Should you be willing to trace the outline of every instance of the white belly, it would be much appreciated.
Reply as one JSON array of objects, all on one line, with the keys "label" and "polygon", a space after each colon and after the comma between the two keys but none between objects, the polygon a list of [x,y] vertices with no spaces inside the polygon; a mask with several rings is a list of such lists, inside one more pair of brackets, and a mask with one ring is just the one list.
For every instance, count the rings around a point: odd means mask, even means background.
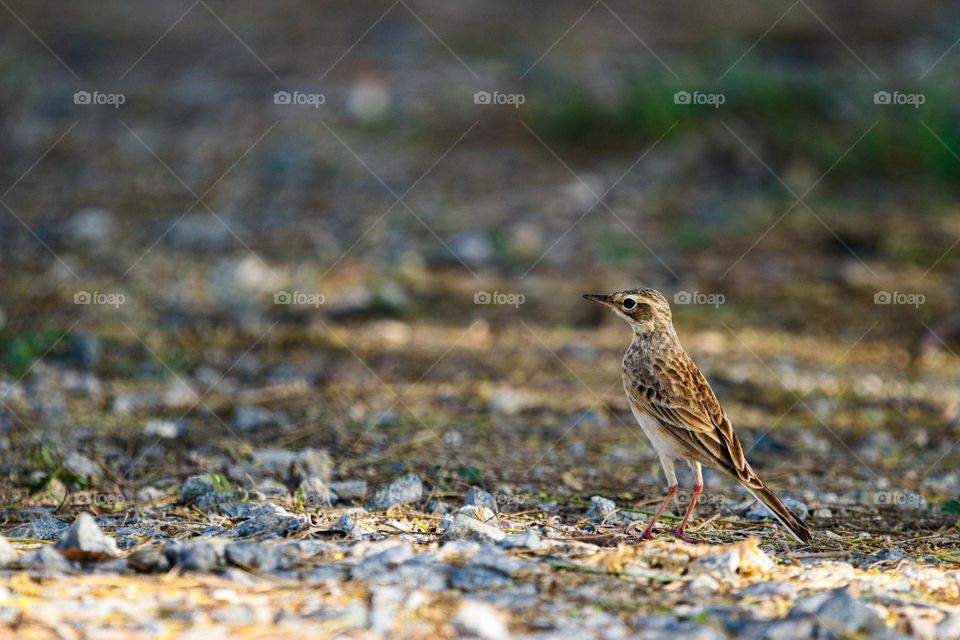
[{"label": "white belly", "polygon": [[655,419],[644,412],[639,411],[631,402],[631,408],[636,420],[656,451],[661,460],[686,460],[685,451]]}]

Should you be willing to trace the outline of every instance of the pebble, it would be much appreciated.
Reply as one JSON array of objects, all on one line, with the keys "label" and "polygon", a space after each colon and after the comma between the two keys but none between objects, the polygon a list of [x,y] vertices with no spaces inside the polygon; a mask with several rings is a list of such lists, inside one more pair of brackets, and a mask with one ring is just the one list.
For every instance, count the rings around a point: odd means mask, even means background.
[{"label": "pebble", "polygon": [[97,524],[92,515],[86,512],[80,513],[75,521],[60,538],[55,545],[56,549],[68,557],[86,560],[92,560],[119,556],[119,550],[114,539],[104,533]]},{"label": "pebble", "polygon": [[337,497],[323,479],[317,476],[312,476],[305,479],[300,483],[297,494],[302,499],[305,506],[318,507],[330,507],[337,499]]},{"label": "pebble", "polygon": [[497,543],[501,548],[508,549],[519,549],[538,550],[543,548],[543,542],[540,536],[532,529],[529,528],[519,533],[506,534],[504,538]]},{"label": "pebble", "polygon": [[167,559],[171,565],[176,565],[183,570],[201,572],[209,572],[219,568],[223,568],[225,563],[225,544],[215,542],[209,539],[196,539],[180,542],[169,542],[164,550]]},{"label": "pebble", "polygon": [[251,454],[255,469],[264,470],[278,476],[288,483],[298,482],[306,478],[315,476],[325,480],[329,480],[334,462],[327,451],[309,448],[296,451],[274,448],[254,449]]},{"label": "pebble", "polygon": [[100,363],[102,356],[102,344],[98,336],[82,332],[72,332],[66,341],[66,348],[61,358],[69,364],[81,369],[92,369]]},{"label": "pebble", "polygon": [[510,388],[505,388],[495,391],[491,396],[489,402],[489,408],[492,413],[510,416],[518,414],[522,411],[530,406],[532,402],[528,395]]},{"label": "pebble", "polygon": [[351,518],[349,514],[344,513],[331,525],[330,530],[333,531],[337,531],[349,534],[356,526],[355,521]]},{"label": "pebble", "polygon": [[486,507],[495,512],[499,510],[496,499],[493,495],[480,487],[472,486],[468,491],[464,501],[464,505],[475,506],[481,506]]},{"label": "pebble", "polygon": [[43,545],[37,549],[26,553],[19,557],[19,566],[26,571],[35,571],[50,575],[56,575],[71,572],[73,568],[69,560],[51,546],[49,545]]},{"label": "pebble", "polygon": [[842,587],[809,596],[798,601],[791,609],[787,617],[791,619],[812,616],[816,622],[826,627],[823,631],[841,632],[847,635],[866,634],[883,630],[884,625],[876,611],[863,603],[851,594],[849,587]]},{"label": "pebble", "polygon": [[290,534],[298,530],[302,523],[297,515],[277,505],[270,503],[261,503],[256,512],[255,516],[230,528],[225,534],[229,537],[240,538],[255,537],[262,540]]},{"label": "pebble", "polygon": [[819,508],[814,510],[812,514],[814,518],[819,519],[830,519],[833,517],[833,513],[831,509],[827,508]]},{"label": "pebble", "polygon": [[[717,630],[707,625],[687,620],[680,620],[670,615],[658,615],[638,619],[634,623],[635,628],[644,630],[640,637],[646,640],[664,640],[678,638],[686,640],[724,640],[724,636]],[[622,624],[617,627],[622,629]]]},{"label": "pebble", "polygon": [[475,637],[484,640],[508,640],[511,636],[503,616],[500,611],[488,604],[473,600],[466,600],[460,605],[454,618],[454,624],[458,632],[466,637]]},{"label": "pebble", "polygon": [[209,474],[198,474],[188,477],[183,483],[180,494],[180,501],[184,503],[189,503],[194,501],[199,497],[209,494],[215,493],[217,489],[213,480]]},{"label": "pebble", "polygon": [[91,482],[100,476],[100,466],[85,456],[75,451],[68,454],[63,461],[65,467],[70,471],[86,481]]},{"label": "pebble", "polygon": [[12,538],[26,538],[30,539],[51,541],[58,540],[68,527],[68,523],[61,519],[46,515],[39,515],[32,518],[30,522],[18,526],[6,532],[6,536]]},{"label": "pebble", "polygon": [[251,541],[239,541],[227,544],[224,552],[226,562],[243,568],[269,572],[279,567],[283,558],[276,548],[264,544]]},{"label": "pebble", "polygon": [[169,571],[172,563],[164,549],[158,546],[150,546],[135,551],[127,558],[129,566],[137,571],[145,573],[163,573]]},{"label": "pebble", "polygon": [[351,500],[361,500],[366,497],[368,486],[366,480],[343,480],[330,482],[329,486],[331,490],[339,499],[344,501]]},{"label": "pebble", "polygon": [[381,576],[401,563],[413,557],[414,553],[412,548],[408,543],[395,544],[389,543],[389,547],[383,550],[364,557],[359,564],[350,569],[350,577],[354,579],[365,580]]},{"label": "pebble", "polygon": [[395,505],[400,504],[414,502],[422,498],[423,492],[423,485],[421,479],[416,474],[408,474],[396,480],[386,487],[378,490],[365,506],[369,510],[385,510]]},{"label": "pebble", "polygon": [[283,414],[279,412],[275,412],[261,407],[249,405],[240,405],[235,410],[232,425],[234,429],[240,432],[248,432],[285,425],[289,423],[288,418]]},{"label": "pebble", "polygon": [[148,421],[144,427],[144,435],[165,439],[175,439],[180,435],[181,431],[180,426],[175,422],[167,420],[157,419],[153,419]]},{"label": "pebble", "polygon": [[498,528],[462,514],[457,514],[443,534],[443,540],[472,540],[480,542],[499,542],[505,538],[506,534]]},{"label": "pebble", "polygon": [[603,522],[616,513],[616,505],[614,501],[600,496],[593,496],[591,499],[591,504],[584,516],[594,522]]}]

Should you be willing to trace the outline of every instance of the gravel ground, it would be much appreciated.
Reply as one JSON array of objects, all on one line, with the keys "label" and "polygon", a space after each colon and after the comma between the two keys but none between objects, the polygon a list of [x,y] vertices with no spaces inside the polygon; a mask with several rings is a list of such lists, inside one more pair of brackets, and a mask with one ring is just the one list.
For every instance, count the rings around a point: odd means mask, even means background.
[{"label": "gravel ground", "polygon": [[[960,350],[955,346],[957,153],[955,10],[945,3],[760,6],[741,2],[661,4],[463,2],[221,4],[202,0],[194,5],[69,2],[50,8],[11,0],[0,28],[0,117],[0,536],[0,635],[33,638],[272,638],[289,635],[370,638],[960,638]],[[691,528],[709,544],[689,545],[670,536],[690,494],[683,489],[652,542],[637,537],[666,489],[656,457],[631,416],[618,377],[628,329],[579,295],[639,285],[658,287],[671,299],[681,340],[712,382],[760,474],[817,533],[810,545],[793,543],[741,488],[712,472]],[[930,100],[923,109],[874,103],[873,92],[914,87]],[[724,108],[679,104],[673,92],[715,89],[731,99]],[[287,104],[282,92],[324,96],[324,104]],[[83,102],[83,93],[124,97],[122,104]],[[514,103],[485,104],[480,91],[499,91]]]}]

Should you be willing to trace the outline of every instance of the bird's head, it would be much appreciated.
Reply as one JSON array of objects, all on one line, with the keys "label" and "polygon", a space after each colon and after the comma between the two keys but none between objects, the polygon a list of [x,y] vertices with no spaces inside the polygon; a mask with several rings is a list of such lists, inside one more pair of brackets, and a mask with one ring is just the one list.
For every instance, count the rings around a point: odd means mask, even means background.
[{"label": "bird's head", "polygon": [[636,332],[646,333],[660,327],[672,327],[672,315],[668,301],[660,292],[649,288],[636,288],[616,292],[610,295],[598,294],[585,294],[583,297],[609,307],[619,316],[629,323]]}]

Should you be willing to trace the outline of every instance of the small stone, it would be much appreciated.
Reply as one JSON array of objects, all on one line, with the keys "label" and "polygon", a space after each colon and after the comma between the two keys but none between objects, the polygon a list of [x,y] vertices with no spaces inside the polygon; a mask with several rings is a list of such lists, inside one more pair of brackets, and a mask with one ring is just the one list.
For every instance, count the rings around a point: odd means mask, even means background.
[{"label": "small stone", "polygon": [[367,503],[366,508],[370,510],[385,510],[395,505],[400,504],[414,502],[422,498],[423,492],[423,485],[421,480],[416,474],[408,474],[396,480],[386,487],[379,490],[374,495]]},{"label": "small stone", "polygon": [[301,497],[305,506],[318,507],[330,507],[336,500],[336,496],[322,478],[316,476],[312,476],[302,481],[298,489],[298,496]]},{"label": "small stone", "polygon": [[180,498],[181,502],[186,503],[193,502],[199,497],[217,492],[217,488],[212,478],[209,474],[197,474],[189,477],[185,480],[181,489]]},{"label": "small stone", "polygon": [[447,503],[441,500],[433,499],[428,502],[427,509],[427,513],[438,515],[444,515],[449,514],[452,510],[451,506]]},{"label": "small stone", "polygon": [[495,527],[462,514],[458,514],[446,529],[443,535],[443,540],[472,540],[482,542],[499,542],[505,538],[504,532]]},{"label": "small stone", "polygon": [[300,520],[295,514],[277,505],[270,503],[263,503],[258,510],[256,516],[236,525],[227,531],[227,536],[238,538],[256,537],[258,539],[265,539],[290,534],[300,529]]},{"label": "small stone", "polygon": [[6,536],[10,538],[20,538],[51,541],[59,539],[69,526],[64,520],[46,515],[38,515],[29,522],[18,526],[6,532]]},{"label": "small stone", "polygon": [[84,512],[79,514],[76,520],[57,542],[54,547],[67,557],[85,560],[94,560],[106,557],[115,557],[120,554],[115,541],[104,533],[97,524],[92,515]]},{"label": "small stone", "polygon": [[100,339],[93,335],[81,332],[78,332],[70,334],[66,341],[66,348],[62,357],[69,363],[80,369],[91,369],[95,367],[100,363],[102,355],[102,345]]},{"label": "small stone", "polygon": [[404,543],[391,546],[384,550],[368,556],[350,570],[350,576],[354,579],[368,580],[382,575],[398,565],[414,556],[412,548],[409,544]]},{"label": "small stone", "polygon": [[488,604],[468,599],[461,604],[454,618],[454,623],[459,633],[466,637],[475,637],[484,640],[507,640],[511,637],[504,618],[500,611]]},{"label": "small stone", "polygon": [[5,537],[0,536],[0,567],[4,567],[17,561],[18,553],[11,544]]},{"label": "small stone", "polygon": [[510,388],[502,388],[494,392],[490,397],[489,404],[490,411],[494,413],[508,416],[518,414],[532,404],[528,395]]},{"label": "small stone", "polygon": [[318,450],[309,448],[296,451],[274,448],[252,450],[252,458],[255,466],[261,468],[282,478],[287,482],[299,482],[306,478],[315,476],[328,481],[332,470],[333,460],[325,450]]},{"label": "small stone", "polygon": [[240,541],[227,544],[225,548],[225,558],[228,563],[244,568],[268,572],[277,568],[281,561],[280,555],[276,549],[261,543],[250,541]]},{"label": "small stone", "polygon": [[343,567],[337,564],[329,563],[331,564],[323,564],[313,567],[305,577],[306,583],[326,582],[332,580],[339,580],[344,578],[344,571]]},{"label": "small stone", "polygon": [[348,534],[353,530],[356,525],[354,521],[349,514],[344,513],[338,520],[331,525],[330,530],[342,532]]},{"label": "small stone", "polygon": [[481,506],[489,508],[491,511],[495,512],[499,511],[496,499],[493,495],[480,487],[472,486],[468,491],[464,501],[464,505],[475,506]]},{"label": "small stone", "polygon": [[261,407],[246,405],[241,405],[236,408],[232,424],[234,429],[241,432],[247,432],[280,426],[287,424],[288,420],[286,416],[278,412],[271,411]]},{"label": "small stone", "polygon": [[723,640],[724,635],[710,626],[687,620],[681,620],[669,615],[656,615],[637,619],[635,623],[636,627],[645,631],[642,637],[651,639],[670,638],[682,638],[686,640]]},{"label": "small stone", "polygon": [[[746,518],[755,520],[770,519],[775,519],[776,517],[773,513],[767,506],[757,500],[748,508],[744,514]],[[808,513],[808,506],[804,503],[788,497],[782,499],[784,504],[796,514],[802,520],[806,520]]]},{"label": "small stone", "polygon": [[617,508],[615,501],[599,496],[593,496],[591,499],[591,505],[585,514],[585,517],[596,522],[602,522],[607,520],[616,513]]},{"label": "small stone", "polygon": [[787,618],[796,618],[811,616],[828,630],[845,635],[883,631],[884,625],[876,611],[863,603],[851,594],[849,585],[841,588],[815,594],[802,599],[791,608]]},{"label": "small stone", "polygon": [[166,494],[161,490],[152,486],[146,486],[136,492],[136,501],[143,503],[151,503],[164,498]]},{"label": "small stone", "polygon": [[171,563],[163,549],[157,546],[151,546],[134,551],[127,559],[130,567],[139,572],[146,573],[164,573],[170,570]]},{"label": "small stone", "polygon": [[51,546],[49,545],[44,545],[33,551],[25,553],[20,557],[19,566],[25,571],[38,571],[43,573],[56,575],[66,573],[72,571],[72,566],[69,560]]},{"label": "small stone", "polygon": [[353,500],[361,500],[366,497],[368,486],[366,480],[343,480],[339,481],[334,481],[329,483],[330,488],[342,501]]},{"label": "small stone", "polygon": [[469,565],[462,567],[454,567],[451,572],[451,584],[455,588],[467,591],[474,591],[504,587],[512,583],[509,576],[490,568]]},{"label": "small stone", "polygon": [[100,476],[100,467],[94,462],[85,456],[77,452],[71,452],[63,460],[64,466],[71,472],[88,482],[89,482]]},{"label": "small stone", "polygon": [[479,233],[472,233],[467,232],[454,235],[450,240],[450,244],[451,250],[455,255],[468,264],[478,266],[484,264],[492,258],[493,254],[493,247],[487,236]]},{"label": "small stone", "polygon": [[829,519],[833,517],[832,509],[826,508],[819,508],[813,511],[813,517],[817,519]]},{"label": "small stone", "polygon": [[66,223],[66,231],[71,240],[92,248],[98,248],[108,244],[114,234],[114,224],[110,213],[103,209],[95,207],[87,207],[76,212]]},{"label": "small stone", "polygon": [[155,392],[149,391],[141,391],[137,392],[129,392],[118,394],[114,399],[112,405],[113,412],[119,415],[130,415],[142,410],[157,408],[161,403],[160,397]]},{"label": "small stone", "polygon": [[539,550],[544,546],[541,537],[532,529],[527,529],[519,533],[508,534],[498,542],[498,546],[507,549],[518,549]]},{"label": "small stone", "polygon": [[169,562],[187,571],[208,572],[224,567],[225,560],[224,545],[215,543],[208,539],[198,539],[181,542],[171,542],[165,547],[164,552]]},{"label": "small stone", "polygon": [[175,422],[167,420],[155,419],[147,421],[143,431],[145,435],[163,439],[176,439],[180,434],[181,430],[179,425]]}]

